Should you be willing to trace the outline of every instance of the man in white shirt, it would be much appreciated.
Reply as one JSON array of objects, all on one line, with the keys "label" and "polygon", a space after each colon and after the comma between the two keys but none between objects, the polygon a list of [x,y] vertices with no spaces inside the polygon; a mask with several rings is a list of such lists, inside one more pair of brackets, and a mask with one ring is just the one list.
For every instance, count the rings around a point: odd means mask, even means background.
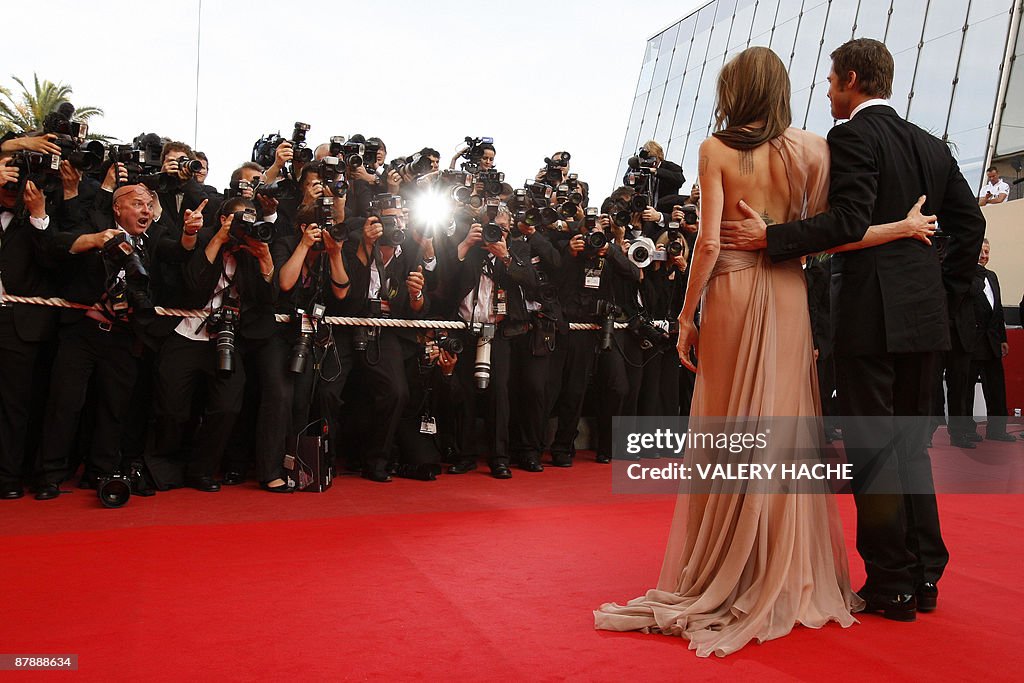
[{"label": "man in white shirt", "polygon": [[1007,200],[1009,192],[1009,184],[999,177],[996,167],[991,167],[987,169],[987,182],[983,187],[979,196],[979,205],[984,206],[990,204],[997,204],[1002,203]]}]

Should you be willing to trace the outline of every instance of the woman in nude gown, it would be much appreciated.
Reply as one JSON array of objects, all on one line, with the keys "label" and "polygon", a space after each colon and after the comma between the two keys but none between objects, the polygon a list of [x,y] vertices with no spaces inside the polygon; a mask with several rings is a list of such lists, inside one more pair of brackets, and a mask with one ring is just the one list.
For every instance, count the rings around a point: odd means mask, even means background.
[{"label": "woman in nude gown", "polygon": [[[773,264],[763,252],[719,251],[720,221],[741,218],[740,199],[763,214],[767,222],[786,222],[826,210],[830,153],[824,138],[791,127],[789,78],[781,61],[771,50],[754,46],[725,64],[719,78],[715,134],[700,149],[701,222],[691,264],[686,298],[679,319],[679,357],[691,370],[690,349],[699,355],[689,431],[717,431],[725,417],[774,418],[777,428],[766,450],[737,454],[710,449],[687,448],[686,464],[747,461],[788,463],[818,452],[818,430],[799,425],[816,424],[820,411],[805,282],[800,259]],[[755,638],[759,643],[788,634],[795,624],[818,628],[832,620],[847,628],[864,604],[850,586],[845,546],[835,500],[821,481],[792,484],[786,493],[771,493],[772,484],[731,483],[679,496],[658,587],[624,605],[606,604],[595,612],[595,628],[620,631],[639,630],[682,636],[700,656],[731,654]],[[863,241],[839,249],[863,248],[902,238],[929,239],[935,218],[919,215],[920,201],[902,222],[871,227]],[[693,319],[701,296],[700,348]]]}]

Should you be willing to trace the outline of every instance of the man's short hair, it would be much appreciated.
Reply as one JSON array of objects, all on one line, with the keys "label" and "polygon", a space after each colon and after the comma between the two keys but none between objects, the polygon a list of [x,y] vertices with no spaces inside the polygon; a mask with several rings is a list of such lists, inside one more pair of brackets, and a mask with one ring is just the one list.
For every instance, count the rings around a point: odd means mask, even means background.
[{"label": "man's short hair", "polygon": [[992,166],[987,169],[986,168],[986,172],[998,172],[997,168],[994,166]]},{"label": "man's short hair", "polygon": [[208,166],[209,162],[207,155],[204,152],[200,151],[196,151],[194,156],[198,159],[202,160],[207,163]]},{"label": "man's short hair", "polygon": [[244,163],[233,171],[230,178],[230,183],[236,183],[241,180],[243,170],[252,170],[257,171],[262,174],[265,169],[259,164],[255,162],[249,161]]},{"label": "man's short hair", "polygon": [[867,96],[877,98],[889,98],[892,93],[892,85],[894,74],[894,60],[886,46],[879,41],[867,38],[858,38],[845,43],[831,53],[834,72],[841,84],[846,84],[848,74],[852,71],[857,74],[857,85],[859,92]]},{"label": "man's short hair", "polygon": [[191,146],[186,143],[178,141],[171,141],[164,144],[161,153],[161,160],[167,159],[168,155],[172,153],[177,152],[186,156],[190,159],[195,159],[196,156],[191,147]]},{"label": "man's short hair", "polygon": [[435,157],[440,159],[440,154],[436,149],[425,147],[420,150],[419,155],[427,157]]}]

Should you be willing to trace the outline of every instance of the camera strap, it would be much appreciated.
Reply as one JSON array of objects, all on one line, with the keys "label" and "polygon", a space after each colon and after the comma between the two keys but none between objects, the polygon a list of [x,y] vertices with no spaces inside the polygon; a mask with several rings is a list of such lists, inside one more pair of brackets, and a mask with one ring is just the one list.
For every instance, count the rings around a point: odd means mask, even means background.
[{"label": "camera strap", "polygon": [[[222,297],[220,306],[217,308],[223,307],[228,300],[238,305],[239,298],[235,288],[234,275],[237,270],[230,275],[227,274],[223,258],[221,261],[221,277],[218,281],[221,279],[226,281],[225,286],[215,291],[208,302],[211,306],[209,313],[211,314],[216,310],[212,308],[212,304],[218,297]],[[208,315],[197,328],[197,332],[203,329],[209,321],[210,315]],[[227,296],[223,296],[225,292],[227,292]]]}]

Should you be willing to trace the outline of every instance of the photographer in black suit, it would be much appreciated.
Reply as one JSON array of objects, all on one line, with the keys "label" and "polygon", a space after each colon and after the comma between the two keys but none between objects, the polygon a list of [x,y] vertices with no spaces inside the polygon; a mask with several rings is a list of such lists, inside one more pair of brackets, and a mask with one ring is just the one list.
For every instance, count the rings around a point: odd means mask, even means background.
[{"label": "photographer in black suit", "polygon": [[988,418],[986,433],[986,439],[1001,441],[1016,441],[1016,436],[1007,433],[1006,429],[1008,416],[1003,359],[1009,352],[999,281],[995,273],[986,267],[990,257],[990,242],[985,238],[980,254],[976,276],[977,286],[972,289],[972,302],[977,325],[973,358],[971,364],[971,389],[975,386],[974,378],[980,377],[985,398]]},{"label": "photographer in black suit", "polygon": [[120,471],[123,426],[137,375],[137,360],[141,347],[134,330],[153,313],[149,273],[159,260],[182,263],[195,246],[196,234],[203,220],[201,203],[195,212],[187,211],[180,240],[167,236],[165,227],[152,224],[155,197],[144,185],[127,185],[113,192],[114,227],[100,232],[65,232],[54,235],[54,246],[70,275],[64,297],[79,303],[101,305],[97,310],[63,309],[60,315],[59,344],[46,414],[46,425],[42,441],[36,500],[47,500],[59,496],[59,484],[72,475],[67,463],[91,381],[95,387],[95,412],[90,459],[83,478],[90,485],[99,477]]},{"label": "photographer in black suit", "polygon": [[930,611],[937,607],[937,583],[949,558],[941,537],[930,462],[925,446],[935,370],[941,352],[950,349],[950,320],[968,296],[986,224],[976,200],[945,143],[899,117],[885,99],[891,95],[894,62],[885,45],[872,39],[855,39],[833,51],[828,93],[834,119],[850,119],[828,132],[831,160],[830,209],[821,215],[768,228],[745,203],[739,207],[750,217],[742,222],[723,223],[722,242],[724,248],[764,249],[775,262],[862,241],[869,227],[901,219],[921,195],[928,197],[923,212],[935,214],[949,239],[942,263],[935,247],[906,238],[833,256],[833,277],[838,279],[833,315],[837,316],[836,370],[841,413],[849,417],[843,427],[847,457],[854,466],[853,487],[858,514],[857,545],[867,569],[867,582],[860,592],[869,610],[899,621],[914,621],[917,610]]},{"label": "photographer in black suit", "polygon": [[[662,146],[654,140],[647,140],[638,151],[637,160],[652,159],[654,175],[652,186],[653,191],[652,206],[657,206],[661,198],[678,194],[685,179],[681,166],[671,161],[666,160]],[[626,177],[624,177],[623,183],[628,184]],[[633,168],[632,159],[630,167]]]},{"label": "photographer in black suit", "polygon": [[[23,496],[22,480],[27,460],[26,441],[33,395],[38,395],[40,390],[33,386],[33,369],[42,343],[53,336],[57,311],[47,307],[22,304],[0,304],[0,404],[0,499],[15,499]],[[18,194],[19,170],[8,165],[9,159],[0,160],[0,281],[4,293],[23,296],[49,296],[53,294],[52,274],[48,270],[52,265],[47,255],[48,234],[52,229],[44,196],[32,181],[25,181],[22,193]]]}]

